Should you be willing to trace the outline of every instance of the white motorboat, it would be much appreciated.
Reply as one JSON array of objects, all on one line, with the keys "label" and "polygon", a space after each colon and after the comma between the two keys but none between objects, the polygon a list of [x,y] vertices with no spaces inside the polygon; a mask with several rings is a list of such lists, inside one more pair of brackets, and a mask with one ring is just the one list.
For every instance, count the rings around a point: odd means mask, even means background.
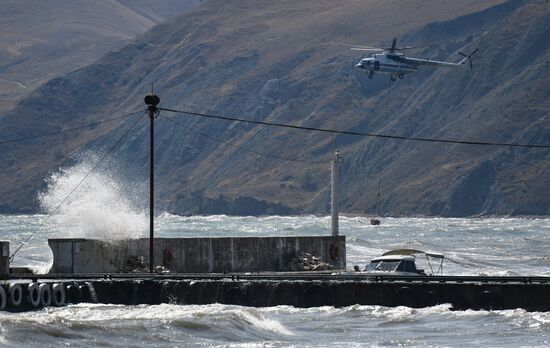
[{"label": "white motorboat", "polygon": [[[361,274],[384,275],[416,276],[435,275],[442,275],[443,271],[443,265],[444,255],[436,253],[423,251],[414,249],[395,249],[384,253],[380,256],[373,259],[361,270],[356,264],[354,267],[355,272],[344,272],[346,273]],[[426,273],[425,269],[420,269],[416,267],[417,256],[424,255],[431,273]],[[439,264],[435,260],[438,260]]]}]

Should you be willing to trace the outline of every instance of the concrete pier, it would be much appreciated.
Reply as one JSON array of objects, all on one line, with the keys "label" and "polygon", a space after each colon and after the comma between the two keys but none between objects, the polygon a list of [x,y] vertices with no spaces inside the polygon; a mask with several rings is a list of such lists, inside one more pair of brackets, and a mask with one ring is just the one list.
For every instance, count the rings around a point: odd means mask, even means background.
[{"label": "concrete pier", "polygon": [[[307,253],[319,258],[321,262],[329,264],[335,270],[345,270],[346,259],[345,236],[287,236],[283,237],[235,237],[213,238],[155,238],[154,258],[158,263],[154,266],[161,266],[170,272],[187,273],[285,271],[291,270],[289,263],[296,255]],[[140,269],[148,259],[148,239],[123,240],[115,242],[108,242],[90,239],[49,239],[49,245],[53,252],[54,260],[51,273],[123,273],[132,271],[132,267]]]},{"label": "concrete pier", "polygon": [[10,260],[9,241],[0,241],[0,279],[4,279],[8,278],[10,271]]},{"label": "concrete pier", "polygon": [[[147,239],[112,244],[95,240],[73,239],[50,240],[55,259],[53,273],[41,275],[9,274],[7,280],[0,282],[0,310],[15,311],[33,310],[52,305],[57,306],[83,302],[132,305],[169,303],[184,304],[205,304],[218,303],[260,307],[266,306],[289,305],[297,307],[367,305],[424,307],[447,303],[455,310],[476,309],[492,310],[522,308],[529,311],[550,311],[550,277],[524,276],[520,277],[452,276],[416,276],[376,275],[359,272],[318,271],[314,272],[286,272],[279,269],[288,268],[288,259],[298,252],[309,252],[329,262],[336,268],[345,269],[345,236],[338,237],[209,238],[160,239],[155,245],[159,258],[172,268],[170,273],[121,273],[120,268],[148,247]],[[254,270],[270,268],[275,272],[259,272]],[[231,269],[246,269],[246,272],[235,272]],[[176,273],[185,268],[188,273]],[[147,272],[149,267],[143,267],[142,271]],[[9,255],[9,249],[4,254]]]},{"label": "concrete pier", "polygon": [[[550,277],[416,277],[391,277],[345,276],[326,273],[303,273],[291,273],[231,274],[187,274],[153,275],[145,274],[96,277],[92,275],[64,279],[52,274],[52,279],[34,279],[40,284],[49,284],[53,290],[54,284],[61,284],[65,287],[66,303],[88,302],[132,305],[169,303],[184,304],[205,304],[218,303],[260,307],[266,306],[287,305],[298,307],[367,305],[424,307],[447,303],[455,310],[482,309],[492,310],[522,308],[529,311],[550,311]],[[26,300],[17,308],[7,306],[7,310],[27,310],[35,308],[27,302],[29,287],[25,284],[22,296]],[[6,293],[11,283],[29,284],[28,280],[11,279],[10,283],[3,283]]]},{"label": "concrete pier", "polygon": [[272,278],[268,275],[247,277],[245,275],[214,279],[178,279],[104,280],[92,282],[96,292],[98,301],[121,304],[135,304],[142,303],[153,304],[166,303],[191,304],[205,304],[218,303],[260,307],[266,306],[289,305],[300,307],[333,306],[337,307],[355,305],[407,306],[417,308],[449,303],[455,310],[476,309],[506,309],[521,308],[531,311],[550,311],[550,278],[542,278],[529,282],[499,277],[484,282],[459,280],[444,280],[437,277],[431,277],[416,281],[406,279],[348,279],[327,274],[315,276],[291,277],[286,280]]}]

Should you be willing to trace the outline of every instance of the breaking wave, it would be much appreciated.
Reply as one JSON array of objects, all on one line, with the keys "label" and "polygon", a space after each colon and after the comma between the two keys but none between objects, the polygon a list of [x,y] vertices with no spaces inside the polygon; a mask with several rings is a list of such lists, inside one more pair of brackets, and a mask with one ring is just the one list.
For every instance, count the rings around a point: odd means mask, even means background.
[{"label": "breaking wave", "polygon": [[92,171],[101,156],[96,153],[87,153],[80,156],[75,165],[60,170],[50,175],[46,180],[47,185],[46,189],[38,194],[38,199],[43,210],[47,213],[56,213],[54,222],[64,227],[64,233],[62,237],[79,237],[109,239],[115,239],[136,238],[144,236],[147,224],[147,219],[143,208],[139,202],[143,202],[142,197],[146,197],[146,190],[142,184],[131,183],[123,178],[124,169],[114,160],[104,163]]}]

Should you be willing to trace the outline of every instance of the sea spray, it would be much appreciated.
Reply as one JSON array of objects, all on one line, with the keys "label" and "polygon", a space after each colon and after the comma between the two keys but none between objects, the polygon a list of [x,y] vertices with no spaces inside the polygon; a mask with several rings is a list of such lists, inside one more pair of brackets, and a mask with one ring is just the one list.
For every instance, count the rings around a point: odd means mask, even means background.
[{"label": "sea spray", "polygon": [[[62,169],[50,175],[46,180],[47,185],[46,189],[38,194],[38,199],[43,210],[47,213],[55,212],[56,216],[54,220],[57,224],[64,226],[64,235],[55,237],[69,237],[92,238],[111,240],[144,237],[147,226],[147,218],[142,206],[146,192],[143,185],[131,183],[129,179],[124,179],[124,171],[119,162],[112,160],[102,163],[99,167],[92,171],[101,156],[96,153],[88,152],[78,156],[76,164]],[[55,211],[60,202],[59,208]]]}]

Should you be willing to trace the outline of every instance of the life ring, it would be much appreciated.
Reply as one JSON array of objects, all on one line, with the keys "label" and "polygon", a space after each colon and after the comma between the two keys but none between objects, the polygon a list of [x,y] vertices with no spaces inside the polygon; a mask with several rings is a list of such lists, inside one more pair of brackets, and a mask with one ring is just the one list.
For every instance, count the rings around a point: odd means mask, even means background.
[{"label": "life ring", "polygon": [[65,295],[65,290],[63,284],[58,283],[54,283],[52,287],[52,301],[53,305],[59,307],[59,306],[63,306],[65,303],[66,296]]},{"label": "life ring", "polygon": [[169,267],[174,259],[173,253],[170,249],[166,248],[165,248],[163,252],[163,264],[165,267]]},{"label": "life ring", "polygon": [[52,301],[52,296],[51,289],[49,285],[50,284],[43,283],[39,285],[40,298],[41,300],[41,305],[45,307],[50,306]]},{"label": "life ring", "polygon": [[66,298],[67,302],[74,304],[76,304],[80,303],[81,299],[81,295],[78,286],[71,284],[66,286]]},{"label": "life ring", "polygon": [[0,287],[0,310],[5,310],[7,302],[7,296],[5,291],[3,287],[1,285]]},{"label": "life ring", "polygon": [[329,252],[330,259],[333,261],[335,261],[339,260],[340,254],[339,249],[336,243],[330,245]]},{"label": "life ring", "polygon": [[35,308],[39,307],[41,300],[41,298],[39,288],[39,284],[37,283],[30,283],[27,288],[27,298],[28,304],[32,306],[31,307]]},{"label": "life ring", "polygon": [[21,304],[23,298],[23,294],[21,284],[13,283],[9,285],[8,292],[9,305],[13,307],[19,307]]}]

